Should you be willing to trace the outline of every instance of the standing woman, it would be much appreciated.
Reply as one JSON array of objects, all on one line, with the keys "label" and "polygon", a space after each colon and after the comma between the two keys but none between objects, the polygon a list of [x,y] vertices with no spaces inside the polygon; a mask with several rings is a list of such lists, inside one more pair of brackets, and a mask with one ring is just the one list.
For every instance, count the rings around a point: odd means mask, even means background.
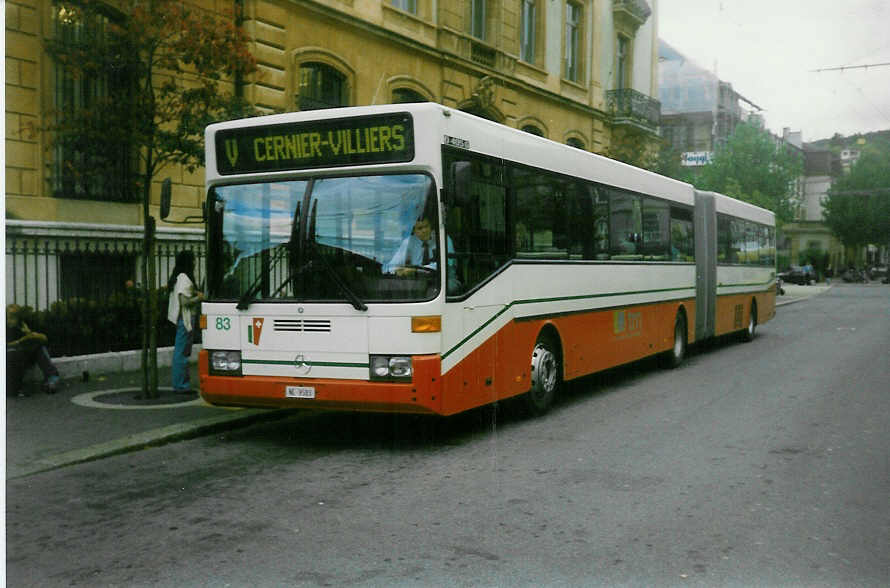
[{"label": "standing woman", "polygon": [[175,393],[191,393],[188,358],[191,353],[191,345],[193,338],[193,313],[197,312],[200,302],[204,298],[202,293],[195,288],[194,269],[195,262],[193,252],[189,250],[183,250],[178,253],[175,259],[175,266],[168,281],[167,287],[170,293],[167,319],[176,326],[175,344],[172,361],[172,387]]}]

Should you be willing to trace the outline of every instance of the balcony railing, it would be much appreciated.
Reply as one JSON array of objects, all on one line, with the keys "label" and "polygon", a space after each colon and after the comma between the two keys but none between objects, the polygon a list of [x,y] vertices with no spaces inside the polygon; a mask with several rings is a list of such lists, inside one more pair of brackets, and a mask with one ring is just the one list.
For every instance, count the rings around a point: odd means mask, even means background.
[{"label": "balcony railing", "polygon": [[632,89],[619,89],[606,92],[607,107],[613,118],[613,124],[627,124],[635,126],[649,132],[656,132],[660,123],[660,102],[642,93]]}]

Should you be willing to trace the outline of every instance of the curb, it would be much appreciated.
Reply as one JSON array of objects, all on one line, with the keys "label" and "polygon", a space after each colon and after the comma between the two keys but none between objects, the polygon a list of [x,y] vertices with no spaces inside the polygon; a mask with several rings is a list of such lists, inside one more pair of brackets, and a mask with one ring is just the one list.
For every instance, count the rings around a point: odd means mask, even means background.
[{"label": "curb", "polygon": [[810,299],[811,298],[819,295],[832,289],[835,285],[829,285],[826,287],[816,292],[802,296],[797,297],[781,301],[778,301],[778,295],[777,298],[776,307],[792,304]]},{"label": "curb", "polygon": [[[52,360],[63,380],[81,378],[84,372],[89,372],[91,376],[137,371],[141,370],[141,350],[131,350],[72,356],[53,357]],[[173,346],[157,348],[158,367],[169,367],[172,362]],[[30,368],[23,378],[25,382],[42,381],[42,374],[36,365]],[[189,364],[194,365],[203,346],[199,343],[194,345]]]},{"label": "curb", "polygon": [[295,414],[300,409],[244,409],[243,412],[220,415],[190,422],[171,425],[78,449],[38,459],[15,475],[7,478],[7,480],[17,479],[67,466],[78,464],[136,451],[149,447],[154,447],[211,434],[218,431],[230,430],[251,425],[258,422],[279,420]]}]

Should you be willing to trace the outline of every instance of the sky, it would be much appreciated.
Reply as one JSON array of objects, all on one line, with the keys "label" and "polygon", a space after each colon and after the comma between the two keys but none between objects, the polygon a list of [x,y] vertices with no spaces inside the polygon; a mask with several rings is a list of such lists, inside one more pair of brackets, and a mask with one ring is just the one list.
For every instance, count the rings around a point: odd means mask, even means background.
[{"label": "sky", "polygon": [[[844,135],[890,129],[890,0],[658,0],[659,37],[696,64],[717,74],[722,81],[731,83],[735,91],[762,108],[767,128],[780,136],[784,127],[801,132],[804,143],[829,138],[836,133]],[[811,70],[884,63],[881,67],[816,72]]]}]

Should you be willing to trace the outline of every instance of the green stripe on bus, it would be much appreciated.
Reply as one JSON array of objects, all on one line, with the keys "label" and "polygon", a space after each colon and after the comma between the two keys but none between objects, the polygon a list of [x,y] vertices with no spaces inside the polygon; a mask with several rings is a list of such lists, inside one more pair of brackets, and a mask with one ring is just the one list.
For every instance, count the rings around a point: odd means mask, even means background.
[{"label": "green stripe on bus", "polygon": [[452,348],[442,355],[442,359],[445,359],[495,320],[502,314],[515,305],[523,305],[541,303],[603,298],[642,294],[659,293],[689,290],[694,289],[694,286],[685,286],[683,287],[623,292],[617,293],[591,294],[535,299],[516,300],[509,303],[493,316],[459,342]]},{"label": "green stripe on bus", "polygon": [[[367,363],[325,362],[305,362],[312,367],[341,367],[364,368],[369,368],[369,364]],[[265,365],[286,365],[290,366],[294,364],[294,361],[276,360],[268,360],[242,359],[242,364]]]}]

